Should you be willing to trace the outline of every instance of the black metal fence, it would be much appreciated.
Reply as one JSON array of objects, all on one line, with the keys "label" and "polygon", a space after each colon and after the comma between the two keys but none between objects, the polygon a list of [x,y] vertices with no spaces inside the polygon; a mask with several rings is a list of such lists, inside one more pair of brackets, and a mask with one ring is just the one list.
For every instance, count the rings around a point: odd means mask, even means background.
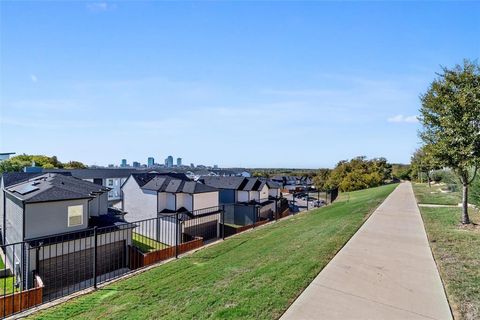
[{"label": "black metal fence", "polygon": [[276,213],[265,217],[261,216],[261,205],[227,205],[194,211],[164,213],[155,218],[130,222],[122,220],[99,223],[95,226],[85,230],[32,239],[23,242],[2,245],[0,252],[0,319],[44,303],[111,280],[133,271],[164,260],[177,257],[183,253],[200,247],[207,243],[254,227],[261,223],[280,218]]}]

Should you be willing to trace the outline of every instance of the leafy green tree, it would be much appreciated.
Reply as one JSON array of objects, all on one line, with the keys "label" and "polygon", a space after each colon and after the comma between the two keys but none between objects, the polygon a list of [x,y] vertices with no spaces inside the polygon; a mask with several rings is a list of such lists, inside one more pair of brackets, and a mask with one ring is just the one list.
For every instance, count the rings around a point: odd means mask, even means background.
[{"label": "leafy green tree", "polygon": [[478,63],[465,60],[463,65],[458,65],[452,69],[443,68],[442,73],[438,74],[438,78],[433,81],[426,93],[421,96],[422,106],[420,110],[421,114],[420,121],[423,126],[420,136],[431,152],[436,161],[442,166],[451,168],[456,174],[463,186],[462,217],[462,223],[466,224],[470,223],[468,212],[468,190],[469,186],[475,178],[480,162],[480,68]]},{"label": "leafy green tree", "polygon": [[8,160],[0,161],[0,173],[6,172],[21,171],[25,166],[29,166],[31,162],[16,160],[12,161],[12,159],[6,159]]},{"label": "leafy green tree", "polygon": [[313,178],[313,182],[317,190],[321,190],[324,191],[330,188],[328,184],[328,182],[331,171],[330,169],[320,169],[317,173]]},{"label": "leafy green tree", "polygon": [[367,167],[371,167],[371,170],[375,172],[380,176],[382,181],[388,180],[392,178],[392,165],[388,163],[387,159],[383,157],[379,157],[381,158],[375,158],[371,160],[370,159],[370,163],[367,163]]},{"label": "leafy green tree", "polygon": [[412,156],[411,161],[412,169],[418,173],[418,177],[420,177],[420,173],[424,173],[426,174],[429,187],[431,187],[432,176],[432,172],[440,168],[440,167],[434,156],[430,146],[426,145],[416,150]]},{"label": "leafy green tree", "polygon": [[337,186],[342,191],[353,191],[371,187],[375,187],[380,185],[391,179],[392,167],[385,158],[376,158],[369,160],[364,156],[360,156],[347,161],[340,161],[337,165],[329,174],[326,184],[331,188]]},{"label": "leafy green tree", "polygon": [[392,178],[394,179],[407,180],[411,180],[412,176],[412,172],[411,165],[405,164],[392,164]]},{"label": "leafy green tree", "polygon": [[65,164],[59,161],[56,156],[50,157],[43,155],[33,155],[21,154],[0,162],[0,172],[18,171],[22,171],[23,167],[31,166],[34,162],[36,166],[42,167],[46,169],[57,168],[64,168],[71,169],[86,168],[86,165],[80,162],[76,161],[71,161]]},{"label": "leafy green tree", "polygon": [[81,162],[77,161],[70,161],[64,164],[64,166],[65,169],[84,169],[88,167]]}]

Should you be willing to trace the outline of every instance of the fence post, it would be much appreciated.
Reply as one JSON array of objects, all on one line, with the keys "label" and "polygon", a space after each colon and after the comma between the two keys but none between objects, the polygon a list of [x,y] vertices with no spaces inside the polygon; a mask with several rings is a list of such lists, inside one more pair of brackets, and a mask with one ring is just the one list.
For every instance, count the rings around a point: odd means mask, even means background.
[{"label": "fence post", "polygon": [[221,218],[222,222],[222,238],[224,241],[225,237],[225,205],[222,205],[222,220]]},{"label": "fence post", "polygon": [[94,242],[93,261],[93,274],[94,284],[94,288],[97,289],[97,249],[98,243],[97,230],[97,226],[95,226],[93,232],[94,230]]},{"label": "fence post", "polygon": [[175,257],[178,258],[178,252],[179,238],[178,240],[179,234],[179,215],[177,211],[176,214],[176,225],[175,242]]},{"label": "fence post", "polygon": [[257,205],[255,208],[254,220],[253,227],[251,228],[255,228],[255,225],[257,221],[257,217],[259,213],[259,208]]},{"label": "fence post", "polygon": [[[25,246],[25,242],[22,242],[21,251],[22,249],[22,265],[21,284],[21,291],[25,290],[26,288],[27,283],[26,282],[26,254],[25,250],[26,250]],[[20,301],[21,304],[21,299]],[[21,296],[19,297],[21,298]]]}]

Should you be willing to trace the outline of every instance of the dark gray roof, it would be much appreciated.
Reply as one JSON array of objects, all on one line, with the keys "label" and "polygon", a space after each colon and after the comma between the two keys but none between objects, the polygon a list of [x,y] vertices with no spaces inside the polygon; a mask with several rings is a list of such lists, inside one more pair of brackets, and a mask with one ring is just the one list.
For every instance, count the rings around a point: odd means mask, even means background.
[{"label": "dark gray roof", "polygon": [[7,172],[2,174],[2,179],[5,187],[25,181],[26,181],[36,176],[42,175],[42,173],[35,173],[15,172]]},{"label": "dark gray roof", "polygon": [[184,193],[197,193],[212,192],[217,191],[219,190],[215,188],[201,183],[195,182],[191,181],[193,182],[185,182],[183,186],[182,191]]},{"label": "dark gray roof", "polygon": [[131,178],[133,178],[140,187],[143,187],[154,178],[158,175],[155,173],[133,173],[135,174],[131,174]]},{"label": "dark gray roof", "polygon": [[158,191],[165,192],[170,192],[172,193],[181,192],[182,181],[178,179],[171,179],[163,189],[162,189]]},{"label": "dark gray roof", "polygon": [[165,177],[167,178],[153,179],[141,189],[145,189],[152,190],[160,192],[179,193],[188,193],[192,194],[197,193],[211,192],[218,191],[217,189],[203,184],[198,182],[192,181],[185,181],[170,177]]},{"label": "dark gray roof", "polygon": [[242,190],[243,187],[247,184],[248,180],[248,179],[243,177],[217,176],[206,176],[201,178],[201,181],[205,183],[207,185],[215,188],[222,189],[227,189]]},{"label": "dark gray roof", "polygon": [[27,203],[66,200],[92,198],[99,194],[109,191],[109,188],[104,187],[66,175],[60,174],[46,173],[31,178],[15,184],[12,184],[6,188],[7,191],[19,199]]},{"label": "dark gray roof", "polygon": [[[134,173],[130,175],[135,179],[137,183],[141,188],[146,186],[152,179],[157,178],[166,178],[168,177],[186,181],[192,181],[183,173],[168,172],[164,173]],[[158,187],[159,181],[156,181],[145,188],[148,189],[152,188],[152,190],[157,190],[156,187]]]},{"label": "dark gray roof", "polygon": [[142,189],[151,190],[159,192],[184,193],[195,193],[212,192],[217,191],[217,189],[203,184],[198,182],[193,181],[187,178],[185,174],[179,173],[157,174],[150,174],[137,175],[137,174],[132,175]]},{"label": "dark gray roof", "polygon": [[267,180],[266,182],[267,186],[271,189],[279,189],[283,186],[279,183],[271,180]]},{"label": "dark gray roof", "polygon": [[[142,185],[140,185],[139,180],[135,179],[141,188],[149,190],[154,190],[158,191],[160,189],[164,186],[164,184],[168,183],[168,177],[164,176],[159,176],[155,175],[152,179],[151,177],[150,180]],[[142,184],[146,180],[141,180]]]},{"label": "dark gray roof", "polygon": [[260,185],[261,187],[262,183],[259,179],[255,178],[246,178],[249,180],[243,189],[245,191],[256,191],[260,190]]}]

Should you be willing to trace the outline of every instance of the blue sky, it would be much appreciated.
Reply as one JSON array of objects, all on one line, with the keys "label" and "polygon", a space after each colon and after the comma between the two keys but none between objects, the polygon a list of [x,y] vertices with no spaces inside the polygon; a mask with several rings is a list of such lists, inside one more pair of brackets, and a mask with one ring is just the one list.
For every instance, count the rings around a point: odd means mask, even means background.
[{"label": "blue sky", "polygon": [[225,166],[318,168],[334,166],[337,161],[360,155],[371,157],[386,156],[391,162],[407,162],[417,145],[419,97],[442,66],[454,66],[465,58],[476,59],[480,56],[480,3],[470,2],[97,2],[0,2],[0,124],[0,151],[55,155],[62,161],[79,160],[89,164],[118,164],[121,158],[145,163],[148,156],[154,156],[159,163],[168,155],[183,157],[184,162]]}]

